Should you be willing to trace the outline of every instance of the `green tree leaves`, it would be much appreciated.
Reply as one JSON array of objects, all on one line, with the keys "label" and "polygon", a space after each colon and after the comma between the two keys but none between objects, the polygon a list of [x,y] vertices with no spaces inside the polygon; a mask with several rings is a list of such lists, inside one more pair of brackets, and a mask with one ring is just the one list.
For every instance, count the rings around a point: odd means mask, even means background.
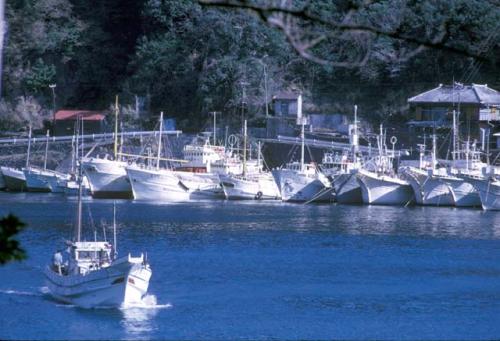
[{"label": "green tree leaves", "polygon": [[6,264],[8,262],[16,260],[22,260],[26,258],[26,253],[20,246],[19,242],[15,238],[18,233],[25,227],[25,224],[21,221],[15,216],[11,214],[1,219],[0,220],[0,265]]},{"label": "green tree leaves", "polygon": [[56,74],[56,70],[54,65],[49,65],[45,64],[41,58],[38,58],[33,66],[28,70],[27,74],[24,79],[27,88],[34,93],[38,93],[43,90],[47,88],[49,84],[54,83],[55,78]]}]

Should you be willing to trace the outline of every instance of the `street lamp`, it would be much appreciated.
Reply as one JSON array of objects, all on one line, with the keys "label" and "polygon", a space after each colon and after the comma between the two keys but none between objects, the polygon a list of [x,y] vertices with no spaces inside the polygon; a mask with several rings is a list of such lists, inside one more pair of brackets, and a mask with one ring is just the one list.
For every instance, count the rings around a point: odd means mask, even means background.
[{"label": "street lamp", "polygon": [[55,91],[56,85],[55,83],[53,84],[49,84],[49,87],[52,91],[52,96],[53,104],[52,102],[53,110],[53,129],[55,125],[55,111],[56,107],[55,96]]}]

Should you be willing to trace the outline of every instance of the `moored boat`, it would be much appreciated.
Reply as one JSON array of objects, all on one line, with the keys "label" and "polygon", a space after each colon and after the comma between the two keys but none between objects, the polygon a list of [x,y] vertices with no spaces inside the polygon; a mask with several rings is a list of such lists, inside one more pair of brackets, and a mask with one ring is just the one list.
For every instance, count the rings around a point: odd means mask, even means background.
[{"label": "moored boat", "polygon": [[369,171],[365,169],[360,169],[357,174],[357,178],[360,184],[364,204],[381,205],[393,205],[404,206],[414,202],[414,193],[410,184],[406,181],[397,177],[385,174]]},{"label": "moored boat", "polygon": [[84,173],[88,180],[92,196],[96,198],[118,198],[127,199],[132,198],[132,189],[125,169],[128,164],[124,161],[115,160],[105,156],[102,158],[83,158],[82,165]]},{"label": "moored boat", "polygon": [[11,167],[2,166],[1,169],[5,183],[5,188],[9,191],[13,191],[13,192],[26,190],[27,185],[26,184],[26,178],[22,170]]}]

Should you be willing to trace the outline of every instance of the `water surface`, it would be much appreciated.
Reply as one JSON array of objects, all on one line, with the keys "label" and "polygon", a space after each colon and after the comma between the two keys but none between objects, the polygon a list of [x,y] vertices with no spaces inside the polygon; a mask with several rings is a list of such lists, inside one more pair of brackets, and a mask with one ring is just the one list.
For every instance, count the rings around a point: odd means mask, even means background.
[{"label": "water surface", "polygon": [[[0,267],[0,339],[333,339],[490,339],[500,337],[500,214],[472,209],[325,205],[302,205],[277,203],[211,201],[164,205],[117,200],[118,248],[120,254],[146,252],[153,269],[150,291],[157,299],[157,305],[144,309],[103,309],[85,310],[60,304],[49,299],[41,291],[44,285],[42,270],[56,248],[71,235],[76,201],[58,195],[0,193],[0,214],[15,213],[29,224],[20,238],[30,257],[25,261]],[[101,222],[111,223],[114,201],[87,199],[84,207],[87,238],[92,240],[94,228],[102,235]],[[111,229],[107,229],[108,239],[113,235]]]}]

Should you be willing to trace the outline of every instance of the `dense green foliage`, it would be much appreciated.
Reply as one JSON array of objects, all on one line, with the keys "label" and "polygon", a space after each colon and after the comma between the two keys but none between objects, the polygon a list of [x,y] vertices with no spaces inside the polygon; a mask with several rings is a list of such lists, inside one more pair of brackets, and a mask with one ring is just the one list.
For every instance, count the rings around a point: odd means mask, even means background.
[{"label": "dense green foliage", "polygon": [[20,247],[19,242],[15,238],[18,233],[25,227],[25,224],[19,220],[15,215],[9,214],[9,215],[0,219],[0,266],[8,262],[15,260],[22,260],[26,258],[26,254],[24,250]]},{"label": "dense green foliage", "polygon": [[[206,119],[208,111],[221,111],[226,120],[236,122],[240,114],[243,92],[249,116],[263,115],[266,85],[270,97],[274,92],[295,88],[303,91],[310,109],[325,112],[350,112],[353,103],[359,103],[362,113],[375,121],[388,115],[404,113],[406,98],[441,83],[449,83],[453,80],[484,83],[500,89],[499,60],[489,57],[498,55],[500,14],[497,6],[486,0],[406,1],[398,0],[374,1],[367,11],[359,13],[361,22],[387,28],[404,18],[403,32],[415,36],[430,36],[439,30],[444,18],[454,19],[446,22],[450,42],[456,47],[483,53],[491,62],[472,63],[472,58],[442,49],[429,49],[405,61],[391,57],[402,42],[381,36],[375,42],[373,56],[367,64],[357,68],[341,68],[315,64],[300,57],[280,31],[268,26],[253,13],[236,9],[204,7],[192,0],[14,0],[6,4],[7,33],[4,52],[1,112],[10,129],[34,117],[30,113],[26,119],[11,118],[26,112],[23,102],[39,106],[39,117],[47,117],[52,109],[52,92],[48,84],[56,84],[56,108],[108,109],[116,94],[120,94],[121,103],[135,108],[137,98],[144,101],[144,110],[153,113],[160,111],[177,118],[183,130],[196,130]],[[333,56],[352,53],[362,45],[345,35],[317,51],[320,55]],[[333,18],[349,10],[350,1],[315,1],[311,6],[313,13]]]}]

